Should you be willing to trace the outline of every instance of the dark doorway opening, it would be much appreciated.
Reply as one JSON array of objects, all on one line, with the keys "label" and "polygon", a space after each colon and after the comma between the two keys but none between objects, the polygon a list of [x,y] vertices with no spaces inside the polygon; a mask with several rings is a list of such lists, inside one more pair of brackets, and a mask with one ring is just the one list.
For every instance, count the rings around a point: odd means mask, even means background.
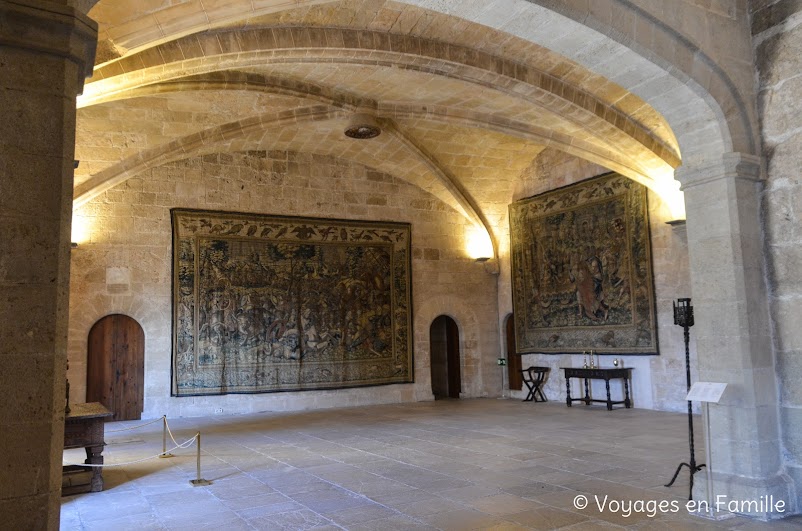
[{"label": "dark doorway opening", "polygon": [[510,390],[522,390],[521,357],[517,354],[516,345],[514,323],[514,315],[510,314],[507,318],[505,327],[508,379]]},{"label": "dark doorway opening", "polygon": [[431,323],[430,332],[431,372],[432,389],[435,399],[452,398],[459,398],[461,390],[460,357],[459,342],[459,330],[455,320],[442,314]]},{"label": "dark doorway opening", "polygon": [[88,344],[86,401],[101,403],[115,414],[107,420],[140,420],[143,408],[144,370],[144,331],[136,320],[121,314],[115,314],[104,317],[94,324],[89,333]]}]

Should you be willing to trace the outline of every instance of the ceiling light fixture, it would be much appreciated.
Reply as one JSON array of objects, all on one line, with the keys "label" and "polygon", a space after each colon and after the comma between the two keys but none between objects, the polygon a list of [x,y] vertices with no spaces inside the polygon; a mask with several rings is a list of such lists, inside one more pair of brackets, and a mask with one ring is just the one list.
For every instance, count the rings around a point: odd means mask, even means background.
[{"label": "ceiling light fixture", "polygon": [[345,135],[351,138],[358,139],[367,139],[376,137],[382,132],[378,122],[374,116],[366,113],[355,113],[351,118],[344,132]]}]

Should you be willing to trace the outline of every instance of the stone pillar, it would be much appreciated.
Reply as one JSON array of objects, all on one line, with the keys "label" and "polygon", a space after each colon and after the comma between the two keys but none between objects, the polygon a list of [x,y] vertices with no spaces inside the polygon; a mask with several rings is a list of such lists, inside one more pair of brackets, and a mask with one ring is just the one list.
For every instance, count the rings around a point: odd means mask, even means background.
[{"label": "stone pillar", "polygon": [[[695,326],[690,331],[696,335],[700,381],[727,382],[728,386],[720,404],[710,406],[712,462],[714,495],[724,495],[729,500],[759,500],[761,496],[773,495],[775,500],[784,500],[786,511],[795,504],[789,479],[781,473],[782,464],[777,390],[765,275],[759,201],[761,186],[759,158],[738,153],[727,153],[719,163],[704,167],[680,167],[675,173],[685,193]],[[706,500],[705,472],[697,474],[694,500]],[[763,519],[778,518],[785,514],[764,510],[741,511]],[[704,455],[697,455],[698,462],[704,462]]]},{"label": "stone pillar", "polygon": [[4,529],[59,529],[62,446],[65,409],[65,377],[71,220],[76,99],[93,64],[97,37],[96,23],[62,3],[31,0],[0,1],[0,217],[0,382],[3,397],[0,412],[0,513]]},{"label": "stone pillar", "polygon": [[[760,110],[763,152],[766,159],[767,181],[763,196],[766,239],[771,266],[769,275],[772,299],[772,314],[775,337],[777,372],[780,389],[780,410],[786,470],[795,481],[798,497],[802,498],[802,374],[802,328],[799,323],[802,312],[802,218],[802,140],[802,84],[799,59],[802,52],[802,6],[799,2],[750,2],[755,61],[759,72],[759,89],[758,106]],[[802,501],[797,509],[802,511]]]}]

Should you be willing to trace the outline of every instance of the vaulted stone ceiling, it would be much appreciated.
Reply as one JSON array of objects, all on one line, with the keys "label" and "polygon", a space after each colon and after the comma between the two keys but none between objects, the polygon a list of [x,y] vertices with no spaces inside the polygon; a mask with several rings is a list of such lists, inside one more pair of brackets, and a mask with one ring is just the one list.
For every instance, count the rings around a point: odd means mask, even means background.
[{"label": "vaulted stone ceiling", "polygon": [[[546,146],[596,162],[659,189],[680,161],[676,139],[662,117],[641,99],[605,79],[535,44],[460,18],[386,0],[355,0],[312,2],[268,0],[101,0],[89,14],[101,24],[98,62],[79,102],[76,157],[82,161],[76,176],[76,206],[152,166],[204,153],[262,149],[278,149],[340,156],[388,172],[421,187],[494,234],[503,222],[517,179]],[[372,140],[355,140],[342,135],[351,114],[366,110],[377,116],[384,133]]]}]

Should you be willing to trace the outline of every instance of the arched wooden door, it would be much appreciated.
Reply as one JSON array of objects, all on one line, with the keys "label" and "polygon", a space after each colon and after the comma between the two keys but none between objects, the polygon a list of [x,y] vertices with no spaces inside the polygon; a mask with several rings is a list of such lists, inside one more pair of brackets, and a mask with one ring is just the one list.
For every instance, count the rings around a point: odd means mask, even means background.
[{"label": "arched wooden door", "polygon": [[511,313],[507,319],[505,328],[507,356],[507,363],[509,390],[522,390],[521,357],[517,353],[515,336],[514,321],[514,317]]},{"label": "arched wooden door", "polygon": [[100,402],[115,414],[108,420],[140,420],[143,407],[144,370],[144,331],[137,321],[125,315],[114,314],[101,318],[90,330],[88,342],[86,402]]},{"label": "arched wooden door", "polygon": [[456,322],[448,316],[442,315],[434,320],[430,328],[430,342],[432,391],[436,399],[447,398],[459,398],[461,390],[460,355],[459,346],[459,331]]}]

